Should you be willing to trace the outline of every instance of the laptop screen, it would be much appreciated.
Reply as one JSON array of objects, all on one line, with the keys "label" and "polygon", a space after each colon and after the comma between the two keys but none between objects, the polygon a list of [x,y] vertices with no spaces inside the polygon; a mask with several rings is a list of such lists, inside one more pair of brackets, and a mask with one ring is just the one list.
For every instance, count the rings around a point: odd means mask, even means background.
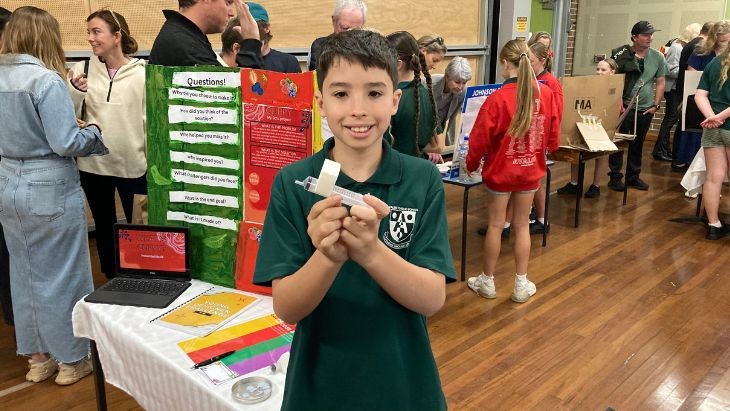
[{"label": "laptop screen", "polygon": [[189,230],[184,227],[169,227],[123,224],[115,224],[115,236],[117,271],[119,275],[166,277],[189,279]]}]

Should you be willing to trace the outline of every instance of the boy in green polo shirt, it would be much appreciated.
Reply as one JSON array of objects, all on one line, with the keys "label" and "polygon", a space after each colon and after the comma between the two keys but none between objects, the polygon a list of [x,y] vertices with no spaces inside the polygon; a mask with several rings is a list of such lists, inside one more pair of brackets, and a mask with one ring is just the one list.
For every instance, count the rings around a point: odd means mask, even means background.
[{"label": "boy in green polo shirt", "polygon": [[[258,284],[272,284],[275,313],[285,321],[297,324],[286,380],[282,410],[444,410],[446,404],[429,341],[426,318],[439,310],[445,301],[445,282],[455,277],[448,238],[443,188],[438,171],[430,162],[396,152],[381,138],[398,106],[396,54],[380,34],[357,30],[331,35],[318,58],[318,106],[334,134],[321,151],[310,157],[281,169],[273,184],[253,281]],[[337,185],[365,195],[366,206],[342,207],[340,196],[322,198],[299,187],[294,181],[318,175],[326,158],[342,163]]]}]

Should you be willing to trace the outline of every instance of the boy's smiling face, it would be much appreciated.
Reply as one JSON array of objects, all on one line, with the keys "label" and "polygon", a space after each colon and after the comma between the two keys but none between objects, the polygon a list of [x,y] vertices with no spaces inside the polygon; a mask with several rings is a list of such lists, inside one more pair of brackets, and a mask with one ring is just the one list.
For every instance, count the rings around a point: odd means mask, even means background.
[{"label": "boy's smiling face", "polygon": [[382,137],[390,124],[391,116],[396,113],[401,94],[401,90],[394,90],[393,81],[387,72],[381,68],[373,67],[367,69],[361,64],[338,58],[327,72],[321,91],[317,93],[317,102],[322,115],[327,118],[328,124],[338,143],[358,151],[367,149],[374,146],[380,146]]}]

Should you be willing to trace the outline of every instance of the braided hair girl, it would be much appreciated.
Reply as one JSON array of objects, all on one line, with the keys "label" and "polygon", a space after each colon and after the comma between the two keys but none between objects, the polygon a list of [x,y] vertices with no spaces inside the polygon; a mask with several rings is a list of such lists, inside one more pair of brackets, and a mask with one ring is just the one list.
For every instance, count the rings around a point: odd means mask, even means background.
[{"label": "braided hair girl", "polygon": [[[391,119],[390,137],[391,143],[395,149],[405,154],[421,157],[424,151],[439,152],[439,145],[435,137],[439,132],[432,87],[432,80],[424,56],[421,52],[415,39],[409,32],[399,31],[386,36],[388,40],[397,53],[399,82],[398,87],[403,93],[399,104],[398,111]],[[426,86],[422,85],[420,81],[422,74],[426,81]]]}]

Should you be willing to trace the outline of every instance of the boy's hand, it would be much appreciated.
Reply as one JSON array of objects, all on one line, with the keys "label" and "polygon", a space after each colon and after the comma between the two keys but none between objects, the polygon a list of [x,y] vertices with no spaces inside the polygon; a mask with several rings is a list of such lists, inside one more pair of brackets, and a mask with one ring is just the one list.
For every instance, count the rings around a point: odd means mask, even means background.
[{"label": "boy's hand", "polygon": [[360,206],[353,206],[350,210],[350,216],[345,218],[343,222],[343,229],[341,233],[341,237],[346,246],[349,253],[349,257],[359,264],[363,266],[363,261],[369,257],[379,244],[378,232],[381,219],[389,215],[390,211],[389,206],[377,198],[371,195],[365,195],[364,200],[371,208]]},{"label": "boy's hand", "polygon": [[324,199],[316,203],[312,208],[307,218],[308,224],[307,232],[315,247],[328,258],[336,263],[342,263],[348,259],[348,251],[340,236],[344,218],[348,216],[347,209],[341,206],[341,197],[337,196],[333,196]]}]

